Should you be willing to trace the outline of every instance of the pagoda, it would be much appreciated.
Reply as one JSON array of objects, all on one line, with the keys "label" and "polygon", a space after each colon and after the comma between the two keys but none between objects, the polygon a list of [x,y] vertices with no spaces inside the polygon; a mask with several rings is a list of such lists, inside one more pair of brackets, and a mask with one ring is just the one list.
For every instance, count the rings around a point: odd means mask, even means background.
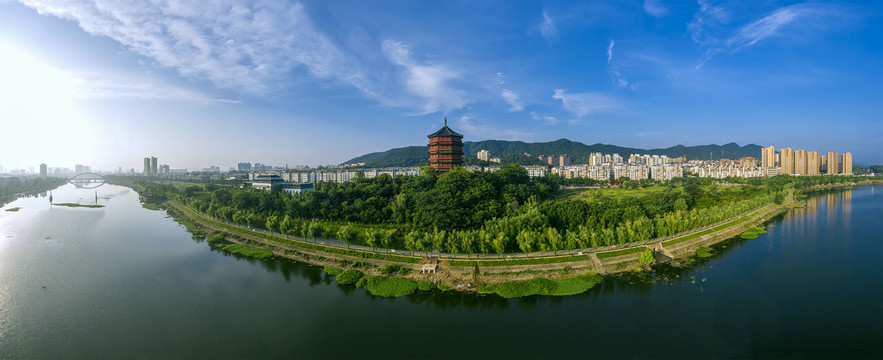
[{"label": "pagoda", "polygon": [[430,166],[434,168],[437,173],[441,173],[449,171],[455,166],[462,166],[463,162],[462,156],[463,152],[462,134],[457,133],[448,127],[446,117],[444,127],[432,134],[428,135],[429,141],[429,160]]}]

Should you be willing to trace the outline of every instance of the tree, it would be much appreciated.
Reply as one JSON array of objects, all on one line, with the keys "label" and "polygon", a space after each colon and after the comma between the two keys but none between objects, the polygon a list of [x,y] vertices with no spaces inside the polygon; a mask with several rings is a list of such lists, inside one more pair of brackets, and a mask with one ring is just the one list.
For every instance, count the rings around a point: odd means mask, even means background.
[{"label": "tree", "polygon": [[549,245],[556,255],[558,250],[561,250],[562,246],[562,237],[560,233],[553,227],[549,227],[546,232],[546,237]]},{"label": "tree", "polygon": [[407,249],[412,252],[416,252],[421,249],[421,234],[416,231],[411,231],[404,235],[404,244]]},{"label": "tree", "polygon": [[273,216],[268,216],[265,223],[266,229],[272,232],[278,231],[278,223],[279,225],[278,217],[275,215],[271,215]]},{"label": "tree", "polygon": [[387,252],[389,252],[390,246],[394,237],[396,233],[396,229],[388,229],[382,233],[382,237],[381,242],[383,247],[387,249]]},{"label": "tree", "polygon": [[353,235],[349,228],[346,226],[341,226],[338,230],[336,234],[338,240],[343,242],[346,243],[348,250],[353,240]]},{"label": "tree", "polygon": [[315,219],[309,223],[307,232],[307,236],[315,240],[323,235],[324,229],[320,222]]},{"label": "tree", "polygon": [[505,253],[509,239],[505,233],[497,233],[493,240],[493,247],[496,253],[500,255]]},{"label": "tree", "polygon": [[378,244],[378,240],[380,237],[378,232],[374,230],[366,230],[364,234],[365,238],[365,243],[373,249],[371,250],[376,250],[377,244]]},{"label": "tree", "polygon": [[534,248],[536,241],[535,233],[529,230],[523,230],[517,235],[516,240],[520,249],[529,256],[530,253]]}]

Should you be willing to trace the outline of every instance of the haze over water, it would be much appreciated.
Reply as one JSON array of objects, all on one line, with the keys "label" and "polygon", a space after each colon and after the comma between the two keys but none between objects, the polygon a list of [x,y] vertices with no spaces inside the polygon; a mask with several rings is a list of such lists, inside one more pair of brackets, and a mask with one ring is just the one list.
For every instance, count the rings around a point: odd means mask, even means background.
[{"label": "haze over water", "polygon": [[[432,292],[391,299],[370,296],[365,290],[340,285],[318,268],[301,264],[245,260],[212,250],[163,213],[141,208],[134,190],[110,185],[97,189],[99,209],[51,207],[45,196],[19,199],[2,208],[21,207],[19,212],[0,211],[0,354],[5,358],[257,357],[338,358],[488,357],[507,358],[540,357],[799,357],[803,358],[880,357],[883,353],[883,275],[878,269],[883,250],[879,234],[883,232],[883,187],[867,186],[810,195],[807,208],[793,210],[771,221],[767,233],[753,240],[731,240],[715,248],[716,255],[688,269],[659,268],[658,282],[636,277],[609,277],[601,285],[582,295],[558,298],[536,297],[508,300],[493,296]],[[52,191],[55,202],[95,203],[95,192],[67,185]]]}]

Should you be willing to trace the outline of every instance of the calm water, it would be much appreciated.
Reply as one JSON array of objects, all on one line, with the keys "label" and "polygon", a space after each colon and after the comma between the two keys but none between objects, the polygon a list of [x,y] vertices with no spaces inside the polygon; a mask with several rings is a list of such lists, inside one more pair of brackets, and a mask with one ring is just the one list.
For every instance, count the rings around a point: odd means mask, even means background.
[{"label": "calm water", "polygon": [[[103,186],[97,190],[99,209],[50,207],[48,197],[19,199],[3,208],[22,207],[19,212],[0,211],[0,358],[142,358],[197,357],[374,358],[455,357],[476,358],[699,357],[703,358],[782,357],[806,358],[883,357],[883,187],[860,186],[850,191],[821,193],[810,198],[808,208],[795,210],[770,222],[768,232],[753,240],[733,240],[715,248],[716,255],[688,269],[659,269],[658,281],[623,277],[611,278],[583,295],[559,298],[535,297],[507,300],[496,297],[434,292],[392,299],[370,296],[365,290],[340,286],[318,269],[303,264],[259,262],[225,255],[197,242],[163,212],[140,208],[136,193],[124,187]],[[67,185],[53,191],[54,202],[95,203],[96,190],[80,190]]]}]

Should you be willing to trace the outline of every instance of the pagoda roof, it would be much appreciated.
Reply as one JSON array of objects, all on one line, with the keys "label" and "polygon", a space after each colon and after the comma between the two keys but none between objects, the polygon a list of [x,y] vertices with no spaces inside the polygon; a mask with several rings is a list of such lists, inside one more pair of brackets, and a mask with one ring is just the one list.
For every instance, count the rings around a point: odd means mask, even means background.
[{"label": "pagoda roof", "polygon": [[430,138],[440,136],[446,136],[463,137],[463,135],[456,132],[451,129],[447,126],[447,122],[445,118],[445,125],[440,129],[434,133],[427,136]]}]

